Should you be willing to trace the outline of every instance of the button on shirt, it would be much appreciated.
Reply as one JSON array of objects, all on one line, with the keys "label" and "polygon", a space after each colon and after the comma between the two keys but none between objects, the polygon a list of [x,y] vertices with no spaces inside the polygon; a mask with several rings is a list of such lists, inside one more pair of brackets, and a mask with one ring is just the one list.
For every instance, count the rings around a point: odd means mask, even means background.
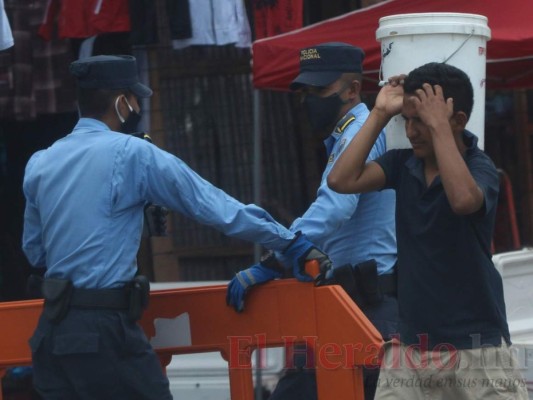
[{"label": "button on shirt", "polygon": [[142,232],[143,208],[147,202],[162,205],[237,238],[256,242],[271,250],[283,250],[295,235],[279,224],[264,210],[254,205],[244,205],[200,177],[181,160],[142,139],[112,131],[102,121],[86,118],[81,118],[72,133],[54,143],[50,148],[34,153],[27,165],[23,185],[26,201],[23,241],[23,248],[32,266],[47,266],[46,277],[71,279],[76,287],[95,288],[117,287],[132,279],[136,271],[136,256]]},{"label": "button on shirt", "polygon": [[[323,173],[316,199],[302,216],[294,221],[290,228],[293,232],[301,231],[322,250],[327,253],[335,267],[347,264],[353,265],[374,258],[378,265],[378,274],[390,273],[396,262],[395,215],[395,193],[391,190],[361,194],[340,194],[333,191],[327,186],[327,177],[340,154],[354,138],[368,116],[369,111],[364,103],[360,103],[349,111],[356,119],[342,130],[343,120],[339,122],[338,127],[325,142],[328,153],[328,163]],[[368,159],[373,160],[386,152],[385,132],[382,132],[372,149]]]}]

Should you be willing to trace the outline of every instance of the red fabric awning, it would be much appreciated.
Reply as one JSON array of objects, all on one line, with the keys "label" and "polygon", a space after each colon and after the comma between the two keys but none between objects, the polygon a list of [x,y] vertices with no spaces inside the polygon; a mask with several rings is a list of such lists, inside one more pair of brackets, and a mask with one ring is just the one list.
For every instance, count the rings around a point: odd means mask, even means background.
[{"label": "red fabric awning", "polygon": [[363,65],[366,79],[377,80],[381,59],[380,45],[375,35],[381,17],[398,14],[430,12],[453,12],[478,14],[487,16],[492,39],[487,43],[487,89],[533,88],[533,25],[530,21],[533,14],[533,1],[513,0],[504,1],[486,0],[389,0],[382,3],[314,24],[292,32],[256,41],[253,45],[253,80],[255,87],[282,90],[288,90],[288,85],[297,74],[299,65],[299,49],[323,42],[340,41],[356,45],[364,49],[366,57]]}]

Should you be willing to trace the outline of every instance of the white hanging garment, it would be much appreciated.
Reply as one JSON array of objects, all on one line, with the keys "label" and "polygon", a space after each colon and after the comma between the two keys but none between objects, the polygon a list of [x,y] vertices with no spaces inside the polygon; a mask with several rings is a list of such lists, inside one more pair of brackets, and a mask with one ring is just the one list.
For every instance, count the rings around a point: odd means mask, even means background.
[{"label": "white hanging garment", "polygon": [[193,45],[224,45],[233,43],[238,47],[251,47],[251,31],[243,0],[190,0],[189,3],[192,32],[192,37],[187,39],[172,40],[172,47],[177,50]]},{"label": "white hanging garment", "polygon": [[4,4],[4,0],[0,0],[0,50],[6,49],[14,45],[14,41],[12,33],[8,19],[5,10]]}]

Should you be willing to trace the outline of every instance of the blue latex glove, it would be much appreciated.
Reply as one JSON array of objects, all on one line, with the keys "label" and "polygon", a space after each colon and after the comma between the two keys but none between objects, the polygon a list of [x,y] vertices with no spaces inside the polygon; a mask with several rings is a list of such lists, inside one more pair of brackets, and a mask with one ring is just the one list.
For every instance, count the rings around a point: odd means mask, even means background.
[{"label": "blue latex glove", "polygon": [[[286,249],[282,253],[281,262],[287,267],[292,268],[293,274],[299,281],[310,282],[314,280],[318,283],[322,281],[331,269],[332,265],[331,261],[328,256],[317,248],[313,243],[309,241],[305,235],[300,232],[297,232],[295,237]],[[317,277],[312,277],[305,272],[305,263],[312,260],[318,261],[320,268],[320,273]]]},{"label": "blue latex glove", "polygon": [[243,311],[244,307],[244,298],[249,288],[255,285],[264,283],[273,279],[280,278],[282,274],[281,272],[264,266],[260,264],[256,264],[242,271],[237,272],[236,276],[232,279],[228,285],[226,296],[226,304],[234,307],[237,312]]}]

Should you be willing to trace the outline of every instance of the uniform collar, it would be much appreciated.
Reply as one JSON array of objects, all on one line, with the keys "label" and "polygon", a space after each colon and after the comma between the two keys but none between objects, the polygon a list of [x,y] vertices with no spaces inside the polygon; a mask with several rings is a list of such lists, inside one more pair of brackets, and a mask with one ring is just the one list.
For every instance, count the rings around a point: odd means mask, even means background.
[{"label": "uniform collar", "polygon": [[77,130],[81,129],[86,130],[101,130],[99,131],[105,130],[110,131],[110,128],[103,122],[99,120],[91,118],[80,118],[74,129]]},{"label": "uniform collar", "polygon": [[361,114],[367,107],[361,102],[352,108],[339,120],[334,129],[332,133],[324,140],[324,144],[326,147],[327,155],[329,156],[336,142],[341,138],[344,133],[346,129],[352,122],[356,120],[357,116]]}]

